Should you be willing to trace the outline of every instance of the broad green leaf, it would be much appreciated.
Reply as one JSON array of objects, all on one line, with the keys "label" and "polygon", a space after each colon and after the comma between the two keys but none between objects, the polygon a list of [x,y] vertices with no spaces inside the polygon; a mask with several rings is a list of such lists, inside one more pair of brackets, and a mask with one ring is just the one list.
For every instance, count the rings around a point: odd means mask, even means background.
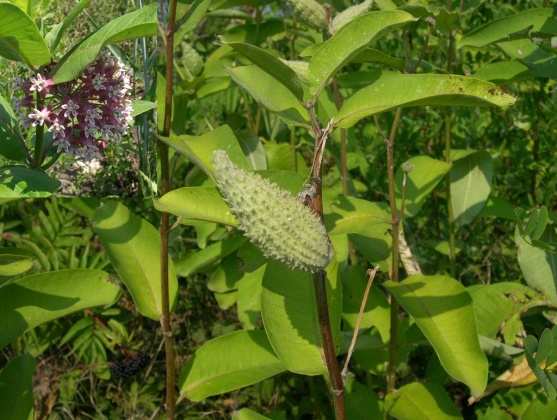
[{"label": "broad green leaf", "polygon": [[29,256],[15,254],[1,253],[0,256],[0,277],[10,277],[22,274],[28,271],[32,268],[33,264],[33,258]]},{"label": "broad green leaf", "polygon": [[365,200],[351,197],[339,196],[335,201],[325,208],[325,223],[330,235],[348,235],[349,239],[364,256],[370,261],[380,263],[390,257],[391,237],[389,232],[390,224],[390,213],[386,204],[372,202]]},{"label": "broad green leaf", "polygon": [[152,110],[157,108],[156,103],[155,103],[151,101],[139,100],[135,100],[132,104],[133,110],[132,116],[135,117]]},{"label": "broad green leaf", "polygon": [[203,220],[233,226],[237,226],[238,222],[231,213],[228,206],[215,187],[183,187],[171,191],[155,201],[155,205],[156,209],[162,212],[167,212],[183,218],[190,219]]},{"label": "broad green leaf", "polygon": [[23,166],[6,167],[0,171],[0,204],[20,199],[29,198],[41,198],[48,197],[58,189],[60,185],[58,181],[50,177],[42,171],[28,168]]},{"label": "broad green leaf", "polygon": [[307,125],[309,121],[309,114],[297,97],[284,85],[277,79],[256,65],[247,65],[227,69],[227,72],[236,83],[245,90],[258,102],[273,112],[275,112],[287,121],[298,124]]},{"label": "broad green leaf", "polygon": [[477,320],[476,324],[480,335],[491,338],[495,338],[504,322],[520,311],[526,308],[532,301],[536,297],[537,293],[523,284],[515,282],[498,282],[498,283],[487,285],[475,285],[467,288],[473,302],[474,312]]},{"label": "broad green leaf", "polygon": [[253,170],[265,170],[269,169],[267,166],[267,161],[266,157],[265,150],[263,143],[259,137],[255,136],[244,136],[238,139],[243,151],[246,157],[249,161]]},{"label": "broad green leaf", "polygon": [[393,394],[387,397],[387,408],[389,415],[399,420],[457,420],[462,418],[450,397],[446,391],[442,386],[436,384],[415,382],[403,386]]},{"label": "broad green leaf", "polygon": [[470,388],[473,395],[480,395],[487,385],[488,365],[487,360],[480,347],[474,312],[471,299],[465,288],[457,281],[447,276],[439,275],[432,276],[414,275],[399,283],[389,281],[384,284],[399,303],[415,320],[417,325],[433,347],[444,369],[455,379],[466,384]]},{"label": "broad green leaf", "polygon": [[27,354],[22,354],[11,360],[7,364],[0,372],[0,411],[4,420],[25,420],[33,418],[33,377],[36,366],[36,362],[34,358]]},{"label": "broad green leaf", "polygon": [[116,299],[120,290],[117,285],[109,281],[109,275],[101,270],[79,269],[73,270],[63,270],[26,276],[0,286],[0,318],[3,326],[0,332],[0,348],[4,347],[26,331],[44,323],[90,307],[112,304]]},{"label": "broad green leaf", "polygon": [[238,236],[233,236],[233,237],[216,242],[201,250],[190,253],[176,262],[176,271],[179,276],[186,277],[200,271],[237,250],[240,246],[244,244],[246,240],[242,237]]},{"label": "broad green leaf", "polygon": [[429,195],[449,170],[451,165],[446,162],[434,159],[424,155],[411,158],[404,163],[396,172],[396,190],[397,208],[401,209],[403,190],[403,185],[404,172],[407,172],[406,186],[404,195],[405,199],[404,205],[406,217],[413,217],[417,215]]},{"label": "broad green leaf", "polygon": [[238,298],[238,294],[237,289],[233,291],[224,293],[214,293],[215,300],[216,300],[218,305],[223,311],[228,309],[232,307],[236,303]]},{"label": "broad green leaf", "polygon": [[156,35],[157,31],[157,9],[155,4],[152,4],[112,20],[87,38],[73,49],[62,59],[55,72],[53,79],[55,83],[61,83],[70,81],[77,77],[90,63],[94,61],[104,46],[140,37],[146,37]]},{"label": "broad green leaf", "polygon": [[51,60],[51,54],[45,42],[33,20],[21,9],[15,5],[10,3],[0,2],[0,55],[10,60],[21,61],[33,67],[39,67],[48,64]]},{"label": "broad green leaf", "polygon": [[243,409],[236,411],[232,414],[232,420],[271,420],[270,418],[262,415],[258,413],[253,410],[247,408],[243,408]]},{"label": "broad green leaf", "polygon": [[[270,261],[267,265],[263,280],[263,288],[261,300],[262,317],[269,340],[275,352],[290,372],[306,375],[319,375],[327,372],[323,354],[321,334],[318,325],[314,286],[311,273],[291,270],[281,263]],[[340,327],[340,314],[341,308],[340,295],[340,286],[337,282],[337,265],[333,262],[327,271],[328,301],[333,335],[337,337]]]},{"label": "broad green leaf", "polygon": [[53,26],[46,36],[45,39],[51,51],[54,52],[57,48],[62,37],[64,33],[81,13],[85,9],[89,6],[91,0],[80,0],[70,11],[63,19],[61,22]]},{"label": "broad green leaf", "polygon": [[290,67],[275,56],[264,49],[250,44],[235,42],[224,45],[229,45],[236,51],[250,60],[254,64],[258,66],[262,70],[267,73],[283,85],[299,100],[303,100],[303,90],[302,85],[296,73]]},{"label": "broad green leaf", "polygon": [[[123,204],[115,200],[110,200],[103,203],[96,211],[94,221],[94,230],[98,235],[107,251],[113,267],[129,291],[139,312],[143,315],[152,319],[159,320],[162,313],[162,304],[160,278],[160,237],[157,229],[144,219],[134,214]],[[173,263],[169,258],[169,293],[171,307],[176,299],[178,286]]]},{"label": "broad green leaf", "polygon": [[264,331],[238,331],[210,340],[201,346],[183,368],[179,380],[180,394],[193,401],[200,401],[208,397],[221,394],[235,390],[254,384],[284,371],[285,367],[273,352]]},{"label": "broad green leaf", "polygon": [[323,88],[338,70],[367,47],[376,37],[389,30],[393,30],[405,24],[415,20],[412,15],[399,10],[383,11],[369,12],[354,19],[345,25],[328,40],[321,45],[311,59],[309,67],[312,83],[311,92],[313,97],[317,97]]},{"label": "broad green leaf", "polygon": [[224,125],[200,136],[178,135],[171,134],[170,138],[164,140],[168,144],[179,152],[184,154],[201,168],[206,173],[211,176],[213,172],[213,152],[216,150],[225,150],[232,162],[242,169],[249,170],[251,166],[244,153],[236,137],[228,125]]},{"label": "broad green leaf", "polygon": [[457,44],[457,48],[468,47],[482,47],[500,41],[507,39],[516,34],[521,32],[523,38],[529,37],[527,31],[547,33],[552,34],[557,28],[557,23],[553,14],[553,9],[549,8],[539,8],[527,10],[507,17],[494,20],[472,31],[459,40]]},{"label": "broad green leaf", "polygon": [[450,171],[450,178],[451,204],[455,223],[461,226],[470,223],[484,208],[491,192],[491,183],[494,171],[492,158],[487,151],[480,151],[455,161]]},{"label": "broad green leaf", "polygon": [[383,72],[372,84],[358,91],[346,100],[334,119],[335,125],[344,128],[349,128],[363,118],[398,107],[419,106],[486,106],[493,105],[506,108],[515,102],[515,97],[505,93],[495,85],[489,82],[465,76],[438,74],[402,74],[391,72]]},{"label": "broad green leaf", "polygon": [[520,267],[527,284],[531,287],[542,292],[551,302],[557,303],[557,255],[554,254],[533,245],[523,238],[518,229],[516,229],[515,236],[515,240],[518,250],[517,256]]}]

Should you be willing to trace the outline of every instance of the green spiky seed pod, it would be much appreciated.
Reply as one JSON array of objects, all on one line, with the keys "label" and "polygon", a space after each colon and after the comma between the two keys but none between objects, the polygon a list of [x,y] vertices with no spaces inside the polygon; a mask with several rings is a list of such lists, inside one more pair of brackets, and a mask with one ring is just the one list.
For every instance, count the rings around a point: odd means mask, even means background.
[{"label": "green spiky seed pod", "polygon": [[234,215],[238,220],[240,228],[251,241],[260,248],[267,257],[277,259],[292,268],[312,272],[325,268],[332,257],[332,250],[325,227],[317,216],[292,195],[275,184],[254,173],[247,172],[233,165],[225,151],[217,150],[213,155],[216,183]]},{"label": "green spiky seed pod", "polygon": [[186,42],[181,42],[181,63],[192,77],[192,78],[200,74],[203,69],[203,60],[200,54],[196,51],[192,45]]},{"label": "green spiky seed pod", "polygon": [[302,21],[319,29],[326,29],[328,26],[327,11],[320,3],[315,0],[287,0],[294,10],[296,14]]}]

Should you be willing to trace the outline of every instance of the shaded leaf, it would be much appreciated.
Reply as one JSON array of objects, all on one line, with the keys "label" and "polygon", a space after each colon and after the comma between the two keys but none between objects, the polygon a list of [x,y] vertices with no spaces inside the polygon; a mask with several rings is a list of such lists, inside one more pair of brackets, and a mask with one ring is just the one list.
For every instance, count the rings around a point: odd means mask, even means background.
[{"label": "shaded leaf", "polygon": [[[160,237],[157,229],[144,219],[134,214],[123,204],[115,200],[111,200],[103,203],[96,209],[94,221],[94,230],[98,235],[109,256],[113,267],[130,292],[138,311],[143,315],[152,319],[159,320],[162,313],[162,304],[160,280]],[[170,304],[172,307],[176,298],[178,286],[173,263],[169,258],[169,288]]]},{"label": "shaded leaf", "polygon": [[488,365],[487,360],[480,348],[475,318],[471,299],[466,290],[459,282],[447,276],[439,275],[432,276],[414,275],[399,283],[388,281],[385,285],[401,305],[415,320],[417,325],[433,347],[444,369],[455,379],[466,384],[470,388],[473,395],[478,395],[482,393],[487,383]]},{"label": "shaded leaf", "polygon": [[100,270],[80,269],[64,270],[26,276],[0,286],[0,318],[3,326],[0,332],[0,348],[10,343],[24,332],[44,323],[90,307],[113,304],[118,295],[120,289],[116,284],[110,283],[108,274]]},{"label": "shaded leaf", "polygon": [[12,166],[6,167],[0,171],[0,204],[24,198],[40,198],[49,197],[53,192],[57,191],[60,185],[58,181],[50,177],[42,171],[28,168],[23,166]]},{"label": "shaded leaf", "polygon": [[396,190],[397,208],[401,209],[402,199],[404,171],[407,170],[407,178],[405,192],[405,217],[411,217],[416,216],[425,202],[428,196],[439,183],[452,166],[449,163],[431,158],[428,156],[416,156],[406,161],[396,172]]},{"label": "shaded leaf", "polygon": [[33,377],[36,366],[36,362],[34,358],[27,354],[23,354],[11,360],[7,364],[0,372],[0,411],[4,420],[25,420],[33,418]]},{"label": "shaded leaf", "polygon": [[492,158],[487,151],[480,151],[469,155],[464,158],[455,161],[450,171],[451,189],[451,204],[455,223],[462,226],[471,222],[484,208],[491,192],[491,183],[494,171]]}]

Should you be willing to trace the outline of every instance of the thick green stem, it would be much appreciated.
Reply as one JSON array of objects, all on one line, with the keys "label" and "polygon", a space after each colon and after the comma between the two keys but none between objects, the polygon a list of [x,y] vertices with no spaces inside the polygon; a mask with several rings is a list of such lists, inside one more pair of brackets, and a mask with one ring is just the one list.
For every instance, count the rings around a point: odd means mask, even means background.
[{"label": "thick green stem", "polygon": [[[389,201],[391,212],[392,259],[390,274],[391,281],[399,282],[399,227],[400,219],[397,208],[395,190],[394,157],[394,146],[396,136],[400,122],[401,114],[401,109],[397,107],[389,136],[386,142],[387,168],[389,196]],[[396,386],[396,369],[398,357],[398,346],[397,342],[398,332],[399,310],[398,303],[391,296],[390,329],[389,354],[389,358],[387,370],[387,393],[393,392]]]},{"label": "thick green stem", "polygon": [[[161,296],[162,306],[161,325],[165,343],[166,377],[166,413],[168,419],[173,420],[175,416],[176,396],[176,373],[174,343],[170,318],[169,285],[169,236],[170,226],[168,213],[162,212],[159,230],[161,242],[160,264],[161,268]],[[166,83],[164,117],[164,122],[162,135],[166,137],[170,136],[172,115],[173,77],[174,77],[173,52],[177,0],[171,0],[167,27],[165,32],[166,62]],[[161,169],[161,176],[159,189],[162,196],[170,190],[170,174],[168,145],[159,140],[158,146]]]}]

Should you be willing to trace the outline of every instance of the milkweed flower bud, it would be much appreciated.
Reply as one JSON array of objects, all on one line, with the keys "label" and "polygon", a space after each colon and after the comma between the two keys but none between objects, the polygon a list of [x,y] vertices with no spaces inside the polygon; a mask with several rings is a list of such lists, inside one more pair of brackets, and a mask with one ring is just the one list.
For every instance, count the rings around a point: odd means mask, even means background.
[{"label": "milkweed flower bud", "polygon": [[239,223],[239,227],[250,240],[262,250],[265,256],[281,261],[291,268],[312,272],[325,268],[332,258],[332,248],[325,227],[318,217],[291,194],[257,174],[244,171],[232,163],[225,151],[218,150],[213,153],[213,162],[217,186]]}]

